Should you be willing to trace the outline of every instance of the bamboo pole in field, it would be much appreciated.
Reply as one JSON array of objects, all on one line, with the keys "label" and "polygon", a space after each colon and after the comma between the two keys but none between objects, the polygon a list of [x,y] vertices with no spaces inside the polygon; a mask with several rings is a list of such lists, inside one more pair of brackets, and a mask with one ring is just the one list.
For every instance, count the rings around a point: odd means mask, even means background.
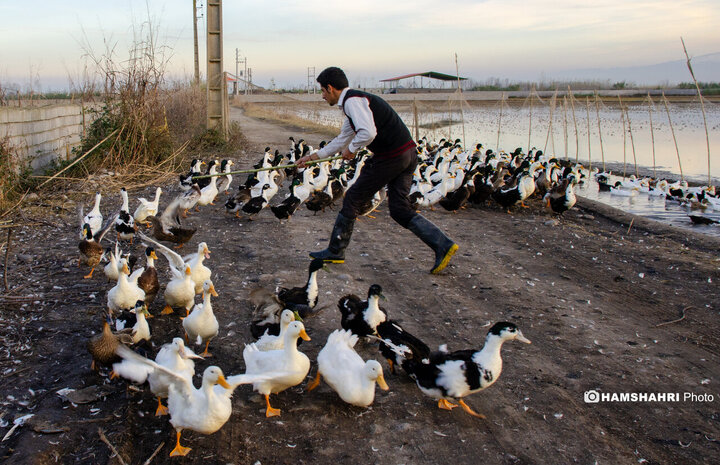
[{"label": "bamboo pole in field", "polygon": [[712,185],[711,173],[710,168],[710,147],[708,126],[707,122],[706,113],[704,105],[704,99],[701,92],[697,79],[695,77],[691,64],[691,60],[689,56],[682,37],[681,38],[682,45],[687,60],[686,62],[690,73],[695,85],[701,105],[701,109],[703,117],[705,130],[706,134],[706,139],[708,158],[707,156],[708,164],[708,187]]},{"label": "bamboo pole in field", "polygon": [[626,123],[625,114],[621,97],[618,93],[618,98],[619,102],[621,115],[622,119],[623,129],[623,181],[626,176],[626,140],[627,136],[626,131]]},{"label": "bamboo pole in field", "polygon": [[[263,171],[272,171],[297,167],[296,162],[295,164],[281,165],[252,169],[239,170],[235,171],[221,173],[201,175],[193,176],[191,180],[195,181],[199,179],[203,179],[222,176],[230,174],[232,175],[239,174],[246,174],[255,173]],[[325,162],[337,160],[343,158],[341,154],[336,156],[319,159],[306,162],[305,165],[309,166]]]},{"label": "bamboo pole in field", "polygon": [[590,128],[589,103],[589,96],[586,96],[586,111],[587,127],[588,149],[588,160],[589,166],[588,168],[591,173],[592,171],[592,164],[591,151]]},{"label": "bamboo pole in field", "polygon": [[[557,87],[552,97],[550,105],[548,130],[544,147],[542,152],[547,153],[547,145],[552,133],[553,118],[554,108],[556,104],[557,94]],[[553,143],[554,146],[554,140]]]},{"label": "bamboo pole in field", "polygon": [[500,151],[500,146],[499,141],[500,143],[501,124],[505,99],[506,93],[504,92],[503,91],[500,103],[500,108],[498,122],[498,127],[496,143],[496,151]]},{"label": "bamboo pole in field", "polygon": [[531,145],[532,123],[533,98],[533,96],[535,88],[535,84],[533,84],[532,83],[529,97],[530,101],[529,110],[529,121],[528,140],[527,149],[526,153],[529,154]]},{"label": "bamboo pole in field", "polygon": [[449,120],[448,129],[448,143],[451,139],[452,129],[452,120],[453,122],[452,115],[452,105],[450,97],[448,100],[448,116]]},{"label": "bamboo pole in field", "polygon": [[568,87],[568,93],[571,105],[573,120],[575,131],[576,146],[575,159],[576,164],[578,163],[579,151],[579,139],[577,121],[575,112],[574,101],[574,97],[572,93],[569,84]]},{"label": "bamboo pole in field", "polygon": [[603,168],[602,167],[603,172],[606,172],[604,153],[603,141],[602,136],[601,123],[599,111],[599,107],[598,94],[595,90],[595,99],[596,115],[598,127],[600,147],[601,151],[602,164]]},{"label": "bamboo pole in field", "polygon": [[672,122],[668,104],[664,91],[663,90],[662,94],[664,106],[665,107],[674,142],[678,163],[681,179],[681,181],[684,181],[684,178],[679,149],[675,133],[673,124]]},{"label": "bamboo pole in field", "polygon": [[632,133],[631,121],[627,107],[626,108],[626,116],[628,124],[628,130],[630,137],[632,151],[634,163],[635,171],[635,177],[639,177],[637,164],[636,153],[634,142],[633,131]]},{"label": "bamboo pole in field", "polygon": [[568,139],[567,116],[567,96],[563,96],[563,106],[564,110],[563,119],[564,125],[563,123],[564,135],[564,145],[565,159],[567,160],[569,159],[568,148]]},{"label": "bamboo pole in field", "polygon": [[653,102],[651,98],[649,91],[647,96],[648,104],[648,108],[649,118],[651,137],[652,157],[653,163],[653,178],[657,178],[656,171],[656,155],[655,148],[654,129],[652,115],[652,110]]},{"label": "bamboo pole in field", "polygon": [[455,58],[457,81],[457,91],[459,99],[460,109],[461,112],[462,130],[463,137],[462,140],[464,146],[466,144],[466,140],[464,114],[464,110],[463,106],[464,102],[460,85],[459,69],[458,64],[457,53],[455,53]]},{"label": "bamboo pole in field", "polygon": [[415,96],[413,99],[413,120],[414,128],[415,140],[418,141],[419,139],[419,135],[418,114],[417,100]]}]

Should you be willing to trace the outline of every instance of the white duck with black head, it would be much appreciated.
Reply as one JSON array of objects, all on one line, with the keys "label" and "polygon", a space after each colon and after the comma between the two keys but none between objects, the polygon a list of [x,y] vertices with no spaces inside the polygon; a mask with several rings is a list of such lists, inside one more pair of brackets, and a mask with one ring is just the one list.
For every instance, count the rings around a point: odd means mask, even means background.
[{"label": "white duck with black head", "polygon": [[382,288],[379,284],[374,284],[369,287],[367,300],[361,300],[357,295],[351,294],[341,297],[338,303],[338,307],[342,315],[341,324],[342,328],[348,330],[360,337],[372,335],[376,335],[376,327],[387,319],[387,315],[385,310],[379,306],[379,299],[386,299],[382,292]]},{"label": "white duck with black head", "polygon": [[127,192],[124,186],[121,190],[122,203],[119,215],[115,221],[115,228],[118,240],[133,240],[137,229],[133,216],[129,213],[129,201]]}]

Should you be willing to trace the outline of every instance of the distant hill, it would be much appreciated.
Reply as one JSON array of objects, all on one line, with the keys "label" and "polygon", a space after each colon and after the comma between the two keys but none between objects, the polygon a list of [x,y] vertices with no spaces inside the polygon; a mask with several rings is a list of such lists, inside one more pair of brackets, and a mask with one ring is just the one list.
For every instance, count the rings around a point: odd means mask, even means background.
[{"label": "distant hill", "polygon": [[[692,79],[684,59],[643,66],[604,68],[599,68],[568,70],[554,72],[546,70],[543,73],[543,80],[578,80],[624,82],[642,85],[672,85],[684,82],[691,82]],[[691,57],[691,63],[696,78],[701,82],[720,82],[720,52]],[[523,80],[528,80],[526,75]]]}]

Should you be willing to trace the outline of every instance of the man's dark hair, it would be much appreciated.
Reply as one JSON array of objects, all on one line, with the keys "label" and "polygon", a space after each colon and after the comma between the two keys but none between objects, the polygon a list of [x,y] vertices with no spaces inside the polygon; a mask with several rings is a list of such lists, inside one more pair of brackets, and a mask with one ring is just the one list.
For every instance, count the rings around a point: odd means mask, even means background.
[{"label": "man's dark hair", "polygon": [[336,89],[341,90],[349,86],[347,78],[343,70],[337,67],[328,67],[321,72],[316,79],[320,86],[326,89],[328,85],[332,85]]}]

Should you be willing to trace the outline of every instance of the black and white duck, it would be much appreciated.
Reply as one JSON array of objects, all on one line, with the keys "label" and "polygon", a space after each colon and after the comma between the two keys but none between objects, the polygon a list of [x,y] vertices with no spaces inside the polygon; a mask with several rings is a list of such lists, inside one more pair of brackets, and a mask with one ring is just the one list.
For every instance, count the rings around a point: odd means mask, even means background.
[{"label": "black and white duck", "polygon": [[188,173],[179,175],[179,186],[182,191],[187,191],[191,189],[193,185],[198,183],[198,181],[206,181],[204,180],[194,180],[193,177],[198,176],[202,174],[201,169],[201,165],[205,163],[199,159],[193,159],[191,162],[191,166]]},{"label": "black and white duck", "polygon": [[485,417],[475,412],[464,402],[463,398],[486,388],[496,382],[502,371],[501,347],[505,341],[516,340],[529,344],[531,341],[524,337],[522,333],[515,324],[507,322],[498,322],[489,331],[482,349],[478,350],[470,349],[451,352],[438,351],[431,354],[429,360],[410,359],[404,366],[410,375],[415,379],[418,386],[423,393],[438,400],[438,407],[448,410],[458,406],[450,401],[456,399],[458,403],[468,414],[481,418]]},{"label": "black and white duck", "polygon": [[575,193],[571,177],[565,178],[556,186],[550,189],[543,198],[546,205],[549,208],[555,213],[562,215],[566,211],[573,207],[577,200]]},{"label": "black and white duck", "polygon": [[121,190],[122,203],[119,214],[115,222],[115,227],[118,239],[133,241],[137,228],[135,224],[133,216],[129,213],[129,201],[126,189],[124,186]]},{"label": "black and white duck", "polygon": [[240,216],[240,211],[242,207],[251,197],[251,188],[246,186],[239,186],[236,194],[228,198],[225,203],[226,213],[234,213],[236,218]]},{"label": "black and white duck", "polygon": [[248,215],[248,219],[252,220],[253,216],[259,213],[268,203],[265,193],[266,191],[270,190],[271,186],[268,182],[258,188],[257,186],[252,189],[251,197],[241,208],[242,211]]},{"label": "black and white duck", "polygon": [[379,306],[379,300],[384,297],[381,286],[375,283],[369,287],[367,300],[363,300],[355,294],[351,294],[341,297],[338,302],[338,307],[342,315],[341,322],[341,328],[349,330],[360,337],[377,334],[377,326],[388,318],[385,310]]},{"label": "black and white duck", "polygon": [[283,287],[278,290],[277,295],[285,308],[291,308],[297,305],[306,305],[313,309],[317,305],[319,290],[317,282],[317,274],[319,270],[323,269],[327,271],[327,267],[322,259],[313,259],[309,265],[307,283],[301,287],[285,288]]},{"label": "black and white duck", "polygon": [[270,207],[274,215],[279,219],[288,219],[309,196],[309,189],[303,186],[299,179],[293,179],[293,180],[290,186],[290,193],[280,204]]},{"label": "black and white duck", "polygon": [[221,160],[220,168],[220,172],[225,174],[225,175],[219,178],[217,185],[218,191],[228,194],[233,178],[231,174],[226,174],[231,172],[232,170],[233,161],[228,159]]},{"label": "black and white duck", "polygon": [[86,223],[82,227],[83,239],[79,242],[78,246],[80,254],[78,263],[78,267],[84,264],[88,265],[91,269],[90,273],[83,278],[87,279],[91,278],[94,270],[101,261],[105,252],[103,247],[100,242],[114,223],[118,215],[114,215],[102,228],[93,235],[90,225]]},{"label": "black and white duck", "polygon": [[408,361],[413,359],[420,360],[429,360],[431,350],[424,342],[404,329],[398,322],[392,320],[388,320],[379,324],[376,329],[381,342],[379,348],[381,353],[387,361],[392,373],[395,373],[395,366],[400,366],[407,371],[404,366]]},{"label": "black and white duck", "polygon": [[[102,228],[103,222],[103,216],[100,210],[100,203],[102,196],[100,192],[95,193],[95,199],[93,208],[85,215],[83,216],[81,206],[80,216],[82,219],[80,224],[81,228],[86,224],[88,224],[91,230],[92,234],[99,232]],[[81,238],[85,236],[85,234],[81,232]]]},{"label": "black and white duck", "polygon": [[313,211],[315,215],[320,211],[324,212],[326,208],[332,205],[333,201],[332,184],[328,182],[323,190],[313,192],[305,203],[308,210]]}]

